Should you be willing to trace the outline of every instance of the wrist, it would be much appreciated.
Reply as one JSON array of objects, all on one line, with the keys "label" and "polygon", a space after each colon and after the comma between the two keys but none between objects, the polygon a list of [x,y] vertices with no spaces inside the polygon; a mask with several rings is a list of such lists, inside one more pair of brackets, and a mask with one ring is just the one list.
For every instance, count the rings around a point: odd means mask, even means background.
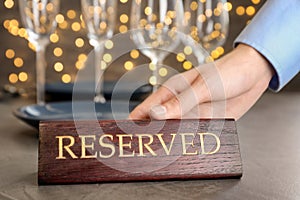
[{"label": "wrist", "polygon": [[246,79],[251,82],[257,82],[263,79],[265,80],[263,81],[269,83],[271,79],[275,72],[272,66],[265,57],[252,47],[245,44],[239,44],[234,50],[222,58],[216,61],[216,65],[222,68],[226,68],[226,70],[232,69],[231,73],[238,74],[242,75]]},{"label": "wrist", "polygon": [[258,72],[265,72],[263,73],[265,76],[269,76],[271,80],[271,78],[274,74],[274,70],[272,66],[266,58],[259,52],[254,48],[248,45],[244,44],[239,44],[236,49],[238,51],[240,51],[244,53],[244,56],[248,58],[252,65]]}]

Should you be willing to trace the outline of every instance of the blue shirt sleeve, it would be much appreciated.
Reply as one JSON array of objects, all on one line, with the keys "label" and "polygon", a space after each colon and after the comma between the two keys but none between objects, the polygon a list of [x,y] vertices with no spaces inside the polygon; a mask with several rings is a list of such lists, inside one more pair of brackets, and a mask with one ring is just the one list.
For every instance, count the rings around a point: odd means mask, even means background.
[{"label": "blue shirt sleeve", "polygon": [[239,43],[244,43],[254,48],[264,56],[273,66],[276,73],[272,78],[269,85],[269,88],[274,91],[278,91],[292,79],[300,70],[300,0],[291,0],[287,1],[281,0],[267,0],[263,6],[252,20],[250,24],[245,28],[237,38],[234,43],[235,47]]}]

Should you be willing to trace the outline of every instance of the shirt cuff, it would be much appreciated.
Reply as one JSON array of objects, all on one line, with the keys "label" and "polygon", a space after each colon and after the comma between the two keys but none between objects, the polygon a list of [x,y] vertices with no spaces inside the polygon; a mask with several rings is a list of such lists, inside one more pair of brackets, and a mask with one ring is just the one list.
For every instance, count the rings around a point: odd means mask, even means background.
[{"label": "shirt cuff", "polygon": [[300,31],[300,27],[298,23],[300,20],[300,1],[296,0],[292,0],[287,3],[280,0],[274,0],[272,1],[267,1],[250,23],[241,33],[234,42],[234,46],[240,43],[246,44],[252,47],[262,54],[271,64],[274,68],[275,74],[270,81],[269,88],[274,91],[280,91],[300,70],[300,63],[299,52],[300,38],[298,34]]}]

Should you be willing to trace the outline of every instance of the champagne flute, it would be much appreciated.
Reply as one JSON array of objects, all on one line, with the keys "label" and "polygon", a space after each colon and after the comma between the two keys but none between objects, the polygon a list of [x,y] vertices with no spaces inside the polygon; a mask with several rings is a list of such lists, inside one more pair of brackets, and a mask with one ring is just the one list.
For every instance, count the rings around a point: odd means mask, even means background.
[{"label": "champagne flute", "polygon": [[131,17],[131,24],[133,40],[136,45],[141,52],[145,55],[151,59],[152,69],[156,82],[153,86],[153,92],[157,90],[158,86],[158,72],[162,62],[169,52],[175,49],[179,45],[180,41],[177,31],[180,31],[183,18],[183,7],[182,0],[132,0]]},{"label": "champagne flute", "polygon": [[88,36],[90,43],[94,48],[95,52],[95,96],[94,101],[96,102],[105,103],[106,101],[104,97],[103,90],[103,80],[104,80],[103,76],[104,70],[101,65],[103,50],[104,44],[106,40],[110,39],[113,35],[115,23],[117,0],[81,0],[82,12],[85,24],[87,25]]},{"label": "champagne flute", "polygon": [[217,48],[225,43],[228,34],[229,26],[229,16],[228,12],[225,8],[227,0],[205,0],[201,1],[197,0],[184,0],[184,21],[183,30],[186,34],[191,36],[192,38],[203,46],[203,48],[210,52]]},{"label": "champagne flute", "polygon": [[45,88],[46,76],[45,72],[46,68],[45,51],[47,46],[50,42],[49,37],[54,31],[56,27],[56,22],[55,18],[59,11],[59,0],[19,0],[19,4],[21,16],[24,25],[27,31],[28,35],[28,40],[35,46],[36,54],[36,88],[37,104],[41,105],[45,105]]}]

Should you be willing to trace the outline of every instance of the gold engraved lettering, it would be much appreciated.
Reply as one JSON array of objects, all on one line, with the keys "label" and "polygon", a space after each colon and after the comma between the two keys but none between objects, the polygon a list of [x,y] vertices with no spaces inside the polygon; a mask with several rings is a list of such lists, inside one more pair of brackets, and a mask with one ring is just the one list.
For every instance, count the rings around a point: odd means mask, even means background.
[{"label": "gold engraved lettering", "polygon": [[162,146],[165,151],[167,155],[170,155],[171,150],[173,145],[176,134],[170,134],[172,135],[172,139],[170,143],[169,150],[167,147],[162,137],[163,134],[156,134],[156,136],[157,136],[159,140],[162,145]]},{"label": "gold engraved lettering", "polygon": [[[181,134],[182,148],[182,154],[185,155],[197,155],[198,153],[198,151],[196,150],[193,152],[187,152],[187,145],[191,145],[189,146],[194,147],[194,142],[193,142],[195,135],[194,137],[194,133],[181,133],[180,136]],[[192,141],[190,142],[186,142],[186,136],[190,136],[192,137]]]},{"label": "gold engraved lettering", "polygon": [[[93,153],[95,154],[90,155],[86,155],[86,149],[89,148],[94,151],[94,142],[96,140],[96,136],[94,135],[83,135],[79,136],[81,140],[81,157],[79,157],[84,159],[87,158],[96,158],[97,156],[97,152]],[[89,138],[93,140],[93,142],[90,144],[86,144],[86,139],[88,139]]]},{"label": "gold engraved lettering", "polygon": [[[210,154],[214,154],[218,152],[220,148],[220,140],[218,136],[212,133],[198,133],[198,134],[200,137],[200,141],[202,154],[206,154],[204,155]],[[215,138],[216,142],[216,147],[214,151],[206,152],[205,151],[205,147],[204,136],[211,136]]]},{"label": "gold engraved lettering", "polygon": [[[74,145],[75,141],[74,137],[70,136],[56,136],[56,137],[58,140],[58,157],[55,158],[58,159],[66,159],[66,158],[63,154],[63,149],[65,149],[73,159],[79,158],[73,153],[73,151],[69,148]],[[69,139],[70,141],[69,145],[65,145],[64,147],[63,142],[64,139]]]},{"label": "gold engraved lettering", "polygon": [[111,149],[111,153],[107,155],[103,155],[100,150],[99,155],[102,158],[108,158],[112,157],[115,153],[115,146],[112,144],[106,143],[103,141],[105,137],[107,137],[111,139],[112,140],[113,140],[113,136],[108,134],[104,134],[99,138],[99,142],[100,146]]},{"label": "gold engraved lettering", "polygon": [[[153,142],[153,135],[149,134],[140,134],[138,135],[139,147],[139,155],[137,156],[145,156],[144,152],[143,151],[143,145],[153,156],[157,156],[157,154],[153,151],[149,145]],[[143,137],[147,137],[149,138],[149,142],[144,144],[143,143]]]},{"label": "gold engraved lettering", "polygon": [[118,134],[117,136],[119,139],[119,157],[134,157],[134,152],[135,154],[134,150],[131,154],[126,154],[125,156],[124,151],[124,147],[132,148],[131,147],[131,140],[129,143],[125,144],[124,145],[123,138],[128,137],[132,140],[133,135],[131,134]]}]

